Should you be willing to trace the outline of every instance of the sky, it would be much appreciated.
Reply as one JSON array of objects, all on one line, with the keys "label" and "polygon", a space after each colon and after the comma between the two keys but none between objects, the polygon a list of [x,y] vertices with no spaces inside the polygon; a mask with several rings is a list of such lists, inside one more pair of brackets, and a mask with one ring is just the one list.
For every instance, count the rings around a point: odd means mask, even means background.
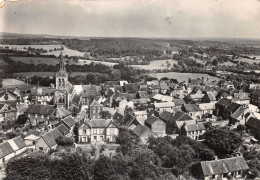
[{"label": "sky", "polygon": [[18,0],[15,2],[6,1],[5,6],[0,9],[0,32],[7,32],[29,34],[43,34],[69,36],[104,37],[160,37],[183,38],[260,38],[260,0],[162,0],[83,0],[79,1],[75,0]]}]

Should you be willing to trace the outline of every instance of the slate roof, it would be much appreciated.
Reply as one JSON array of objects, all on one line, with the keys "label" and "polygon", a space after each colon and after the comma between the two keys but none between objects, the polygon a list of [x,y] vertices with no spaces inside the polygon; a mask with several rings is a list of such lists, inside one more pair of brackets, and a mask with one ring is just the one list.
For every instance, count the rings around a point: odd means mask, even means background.
[{"label": "slate roof", "polygon": [[250,117],[246,123],[246,125],[247,125],[254,128],[258,130],[260,130],[260,119],[254,118],[255,117]]},{"label": "slate roof", "polygon": [[135,117],[131,115],[128,113],[127,113],[122,120],[121,125],[126,126],[127,126],[127,127],[131,125],[131,124],[135,119]]},{"label": "slate roof", "polygon": [[180,111],[179,111],[175,113],[174,116],[173,115],[170,119],[170,122],[182,121],[193,120],[192,117],[191,117],[185,113]]},{"label": "slate roof", "polygon": [[0,158],[4,157],[14,152],[13,148],[11,146],[8,142],[3,142],[5,143],[1,143],[0,146]]},{"label": "slate roof", "polygon": [[75,120],[71,117],[67,117],[62,120],[63,122],[64,120],[64,124],[65,123],[70,127],[74,126],[76,124]]},{"label": "slate roof", "polygon": [[93,128],[105,128],[107,125],[109,121],[108,120],[100,119],[92,119],[94,120],[87,121],[89,125]]},{"label": "slate roof", "polygon": [[70,133],[70,131],[64,124],[60,124],[57,128],[58,128],[60,132],[63,132],[61,133],[65,136]]},{"label": "slate roof", "polygon": [[245,108],[241,106],[242,107],[240,107],[229,117],[236,119],[243,114],[246,109],[247,108]]},{"label": "slate roof", "polygon": [[161,121],[158,117],[154,116],[152,116],[148,117],[145,121],[145,123],[150,124],[150,125],[159,120],[160,121]]},{"label": "slate roof", "polygon": [[196,104],[186,104],[182,106],[188,111],[186,112],[193,112],[202,111],[200,107]]},{"label": "slate roof", "polygon": [[236,103],[232,103],[228,106],[227,106],[225,110],[230,112],[234,112],[235,111],[240,107],[241,107],[241,105]]},{"label": "slate roof", "polygon": [[210,101],[216,101],[216,97],[213,92],[209,92],[205,93],[207,94]]},{"label": "slate roof", "polygon": [[214,110],[215,108],[215,103],[201,103],[203,104],[199,104],[200,109],[203,110]]},{"label": "slate roof", "polygon": [[182,99],[173,99],[173,103],[174,102],[176,106],[181,106],[185,104],[185,101]]},{"label": "slate roof", "polygon": [[62,106],[58,106],[58,107],[54,109],[54,111],[51,115],[50,117],[59,118],[63,118],[68,116],[71,115],[71,112],[64,107]]},{"label": "slate roof", "polygon": [[137,93],[139,94],[140,98],[149,98],[149,95],[147,91],[138,91]]},{"label": "slate roof", "polygon": [[50,147],[48,148],[51,148],[56,145],[56,143],[55,139],[59,137],[59,136],[63,136],[63,134],[57,127],[53,129],[42,135],[42,137],[47,145]]},{"label": "slate roof", "polygon": [[202,171],[204,175],[205,176],[209,176],[217,174],[221,174],[226,173],[238,171],[245,170],[249,169],[249,168],[244,157],[240,156],[238,157],[234,157],[230,158],[222,159],[211,161],[204,161],[200,163],[201,165]]},{"label": "slate roof", "polygon": [[18,136],[18,137],[13,138],[13,140],[19,149],[20,149],[26,146],[25,142],[24,141],[21,137],[22,136]]},{"label": "slate roof", "polygon": [[76,94],[75,94],[72,100],[72,102],[78,105],[79,105],[81,96],[80,96]]},{"label": "slate roof", "polygon": [[198,123],[196,124],[189,124],[185,125],[185,128],[187,132],[197,131],[204,130],[206,129],[203,123]]},{"label": "slate roof", "polygon": [[28,108],[25,112],[25,113],[32,114],[48,115],[51,115],[54,111],[55,110],[53,105],[46,105],[36,104],[38,105],[33,105]]},{"label": "slate roof", "polygon": [[158,136],[147,127],[145,126],[136,126],[133,130],[133,131],[138,137],[147,136],[151,136],[155,137]]},{"label": "slate roof", "polygon": [[224,99],[220,99],[216,104],[217,105],[226,107],[227,106],[231,103],[231,100],[230,99],[222,98]]},{"label": "slate roof", "polygon": [[160,115],[160,119],[164,120],[166,122],[170,120],[170,119],[173,115],[173,113],[167,111],[163,111]]},{"label": "slate roof", "polygon": [[115,112],[115,114],[113,116],[113,120],[116,124],[120,124],[124,116],[119,113],[120,112]]},{"label": "slate roof", "polygon": [[170,108],[175,106],[174,102],[162,102],[158,103],[154,103],[155,108],[159,108],[170,107]]}]

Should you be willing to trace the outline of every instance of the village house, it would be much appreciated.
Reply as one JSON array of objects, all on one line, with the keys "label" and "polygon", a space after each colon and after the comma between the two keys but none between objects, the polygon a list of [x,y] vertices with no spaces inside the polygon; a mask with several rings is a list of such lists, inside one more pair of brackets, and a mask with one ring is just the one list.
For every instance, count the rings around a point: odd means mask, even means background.
[{"label": "village house", "polygon": [[137,121],[142,125],[144,125],[144,122],[147,118],[148,114],[147,110],[142,110],[144,111],[134,111],[134,115],[135,115]]},{"label": "village house", "polygon": [[151,129],[151,131],[152,131],[157,134],[158,137],[164,137],[166,134],[166,123],[159,118],[154,116],[150,116],[149,118],[145,120],[144,125]]},{"label": "village house", "polygon": [[55,150],[57,146],[56,139],[57,138],[61,136],[64,136],[64,134],[60,131],[58,127],[57,127],[53,129],[52,129],[41,136],[37,142],[36,141],[35,148],[36,150],[43,153],[48,153],[50,149]]},{"label": "village house", "polygon": [[199,104],[200,109],[202,110],[202,114],[204,115],[208,114],[206,115],[212,115],[215,108],[215,103],[211,103],[213,102],[209,103],[203,103]]},{"label": "village house", "polygon": [[157,134],[152,131],[147,127],[146,126],[142,126],[138,125],[140,126],[136,126],[133,130],[134,133],[139,137],[141,142],[145,144],[146,142],[147,144],[147,142],[150,137],[155,137],[156,139],[157,135]]},{"label": "village house", "polygon": [[203,123],[189,124],[184,123],[180,130],[180,134],[184,135],[191,138],[191,139],[195,140],[199,140],[199,137],[205,133],[206,129]]},{"label": "village house", "polygon": [[214,109],[213,113],[215,116],[224,118],[224,112],[227,106],[229,106],[231,104],[231,100],[230,99],[222,98],[224,99],[220,99],[215,105],[215,111]]},{"label": "village house", "polygon": [[244,106],[249,104],[250,103],[250,99],[248,94],[246,93],[234,93],[234,99],[233,97],[232,101],[238,104],[244,105]]},{"label": "village house", "polygon": [[186,104],[182,106],[182,111],[186,113],[195,118],[197,118],[201,119],[202,115],[203,112],[199,106],[200,105],[194,104]]},{"label": "village house", "polygon": [[89,106],[89,118],[92,119],[101,119],[100,111],[101,113],[103,110],[103,105],[99,103],[94,99]]},{"label": "village house", "polygon": [[209,179],[215,180],[224,178],[231,179],[242,179],[242,173],[247,170],[249,169],[248,165],[244,157],[240,156],[238,157],[233,157],[224,159],[220,159],[209,161],[203,161],[197,164],[196,169],[195,167],[194,174],[195,178],[207,180],[211,180]]},{"label": "village house", "polygon": [[22,153],[26,151],[26,145],[22,138],[19,136],[12,139],[7,140],[7,141],[0,144],[0,164],[2,164],[6,162],[13,157]]},{"label": "village house", "polygon": [[174,102],[161,102],[157,103],[154,103],[155,110],[156,110],[160,113],[164,112],[162,111],[167,111],[172,112],[172,110],[175,106]]},{"label": "village house", "polygon": [[243,124],[243,125],[245,124],[247,119],[250,115],[250,112],[248,108],[241,106],[232,114],[231,113],[230,120],[230,124],[235,124],[237,121],[239,124]]},{"label": "village house", "polygon": [[257,140],[260,140],[260,119],[254,117],[250,117],[245,124],[247,127],[247,128],[251,130]]},{"label": "village house", "polygon": [[95,119],[97,120],[84,120],[79,123],[78,128],[78,142],[81,143],[96,143],[101,142],[101,143],[105,142],[110,143],[115,143],[119,133],[119,127],[111,120],[99,119]]},{"label": "village house", "polygon": [[241,105],[236,103],[232,103],[230,104],[225,108],[223,116],[224,119],[229,119],[232,114],[240,107],[241,107]]},{"label": "village house", "polygon": [[209,91],[207,92],[206,92],[201,100],[201,103],[216,103],[217,102],[216,97],[214,93],[214,92]]},{"label": "village house", "polygon": [[9,104],[4,103],[0,103],[0,122],[5,121],[13,121],[17,119],[17,109],[13,107]]},{"label": "village house", "polygon": [[90,103],[94,98],[95,97],[100,95],[101,88],[100,86],[92,85],[82,85],[82,87],[83,91],[80,94],[82,98],[82,105],[89,105]]}]

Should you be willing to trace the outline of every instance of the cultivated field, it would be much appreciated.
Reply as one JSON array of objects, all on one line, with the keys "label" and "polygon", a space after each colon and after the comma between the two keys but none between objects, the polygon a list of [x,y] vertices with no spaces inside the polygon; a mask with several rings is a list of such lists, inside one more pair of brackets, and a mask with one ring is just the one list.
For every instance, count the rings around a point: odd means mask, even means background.
[{"label": "cultivated field", "polygon": [[167,73],[155,73],[149,74],[150,76],[155,77],[159,79],[163,78],[164,77],[168,77],[169,79],[171,78],[176,79],[180,82],[186,81],[187,82],[189,78],[199,78],[203,77],[205,78],[209,77],[209,81],[220,80],[220,78],[211,76],[207,74],[195,73],[180,73],[174,72],[171,72]]},{"label": "cultivated field", "polygon": [[17,62],[20,62],[28,64],[40,64],[42,63],[51,65],[55,65],[59,63],[59,59],[58,58],[54,58],[38,57],[9,57],[13,60]]},{"label": "cultivated field", "polygon": [[[130,65],[133,67],[139,69],[153,70],[156,69],[169,69],[173,68],[173,65],[178,63],[178,61],[176,60],[168,59],[166,60],[157,60],[151,61],[149,65]],[[167,61],[169,62],[169,66],[167,65]]]},{"label": "cultivated field", "polygon": [[237,60],[235,61],[246,62],[250,64],[257,63],[257,64],[260,63],[260,60],[256,60],[245,58],[239,58],[234,60]]},{"label": "cultivated field", "polygon": [[[53,52],[54,48],[59,49],[62,47],[59,45],[0,45],[0,47],[2,47],[3,48],[8,46],[10,50],[11,49],[14,49],[22,51],[26,51],[29,47],[38,49],[42,49],[41,48],[48,51],[47,53],[41,53],[44,55],[55,55],[57,58],[60,54],[60,50],[54,51]],[[63,55],[74,56],[83,56],[84,54],[84,52],[80,52],[75,50],[70,49],[65,46],[63,46],[64,50],[63,51]],[[52,50],[50,53],[49,50]],[[24,49],[25,48],[27,49]]]}]

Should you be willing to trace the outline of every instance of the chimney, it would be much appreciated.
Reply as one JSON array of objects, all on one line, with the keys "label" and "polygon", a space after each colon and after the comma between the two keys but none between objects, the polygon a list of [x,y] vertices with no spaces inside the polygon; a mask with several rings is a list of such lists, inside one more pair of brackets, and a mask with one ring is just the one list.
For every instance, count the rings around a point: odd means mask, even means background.
[{"label": "chimney", "polygon": [[217,156],[214,156],[215,160],[219,160]]}]

